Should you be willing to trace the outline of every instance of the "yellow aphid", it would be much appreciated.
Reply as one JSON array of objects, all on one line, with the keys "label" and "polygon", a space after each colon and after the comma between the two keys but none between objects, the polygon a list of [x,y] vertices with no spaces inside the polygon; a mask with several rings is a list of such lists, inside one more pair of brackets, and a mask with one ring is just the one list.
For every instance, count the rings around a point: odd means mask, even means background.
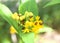
[{"label": "yellow aphid", "polygon": [[17,13],[15,12],[16,13],[12,14],[12,18],[16,20],[19,20],[19,17]]},{"label": "yellow aphid", "polygon": [[13,26],[11,26],[10,29],[10,33],[13,34],[17,33],[17,32]]}]

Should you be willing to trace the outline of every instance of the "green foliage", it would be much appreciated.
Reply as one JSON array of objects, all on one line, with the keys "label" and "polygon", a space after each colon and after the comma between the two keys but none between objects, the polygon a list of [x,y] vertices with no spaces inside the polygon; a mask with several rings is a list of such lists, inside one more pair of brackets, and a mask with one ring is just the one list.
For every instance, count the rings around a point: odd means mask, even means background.
[{"label": "green foliage", "polygon": [[22,1],[20,5],[19,6],[19,10],[18,8],[19,12],[19,13],[24,14],[26,10],[27,11],[31,12],[35,15],[38,15],[38,10],[37,5],[35,1],[36,0],[25,0],[25,2],[23,4]]},{"label": "green foliage", "polygon": [[12,16],[12,12],[4,5],[0,3],[0,16],[6,20],[9,24],[14,26],[16,29],[17,30],[18,29],[18,25],[16,21],[12,19],[11,14]]},{"label": "green foliage", "polygon": [[47,13],[49,10],[49,8],[43,8],[46,4],[50,2],[50,0],[41,0],[38,4],[38,11],[41,18],[42,20],[43,18],[43,16],[47,14],[44,13]]},{"label": "green foliage", "polygon": [[20,33],[20,37],[22,38],[23,42],[24,43],[34,43],[34,33],[30,33],[32,32],[28,33],[24,34],[26,33]]},{"label": "green foliage", "polygon": [[11,43],[10,40],[9,41],[6,37],[5,39],[3,39],[2,43]]},{"label": "green foliage", "polygon": [[59,4],[60,2],[60,0],[52,0],[43,7],[46,7],[51,6],[57,4]]},{"label": "green foliage", "polygon": [[[37,8],[37,4],[36,3],[35,0],[25,0],[25,2],[24,3],[22,2],[19,4],[19,7],[18,7],[19,13],[24,14],[25,13],[25,11],[33,12],[35,16],[36,15],[37,16],[39,11],[39,14],[43,20],[44,24],[46,24],[54,28],[58,29],[58,28],[60,28],[60,0],[42,0],[38,3],[38,8]],[[0,26],[2,26],[0,28],[2,28],[3,27],[4,28],[4,26],[6,27],[10,27],[8,26],[10,24],[10,25],[13,25],[15,27],[16,30],[20,32],[18,33],[20,38],[20,43],[34,43],[34,33],[31,33],[31,32],[30,33],[24,33],[21,31],[22,26],[21,27],[18,27],[18,24],[17,21],[14,20],[11,18],[12,12],[9,9],[10,8],[12,11],[13,9],[11,9],[12,6],[14,8],[14,6],[13,5],[9,5],[10,3],[9,4],[7,3],[6,4],[9,8],[6,7],[6,6],[0,3],[0,15],[2,18],[0,18],[0,20],[3,18],[5,18],[3,20],[5,19],[6,21],[3,21],[3,22],[0,21]],[[45,27],[41,30],[39,32],[45,32],[48,31],[48,32],[52,31],[52,29],[50,27]],[[3,40],[3,43],[5,42],[9,42],[9,40],[7,40],[7,38],[5,39],[4,40],[3,39],[4,37],[3,38],[0,38],[0,43],[2,43],[2,40]],[[0,29],[1,31],[0,31],[0,34],[4,34],[3,31],[9,31],[7,29]],[[9,23],[7,26],[5,22],[7,21]],[[0,37],[2,37],[2,35],[0,35]],[[7,36],[5,32],[5,35]],[[11,4],[13,4],[13,2]],[[14,4],[15,4],[15,1]],[[14,9],[14,10],[16,10]],[[21,1],[21,0],[20,0]],[[38,9],[39,9],[39,10]],[[13,11],[14,12],[14,11]],[[5,24],[5,25],[4,25]],[[3,26],[4,25],[4,26]],[[6,26],[5,26],[6,25]],[[18,30],[19,29],[19,30]]]},{"label": "green foliage", "polygon": [[[47,24],[55,29],[59,30],[60,26],[59,28],[60,24],[59,26],[60,22],[60,16],[59,18],[60,14],[60,0],[51,0],[50,2],[46,4],[44,9],[46,10],[43,12],[47,13],[46,14],[43,19],[44,19],[47,14],[48,16],[48,17],[46,21],[47,21],[46,24]],[[47,12],[45,12],[45,11],[46,11]]]}]

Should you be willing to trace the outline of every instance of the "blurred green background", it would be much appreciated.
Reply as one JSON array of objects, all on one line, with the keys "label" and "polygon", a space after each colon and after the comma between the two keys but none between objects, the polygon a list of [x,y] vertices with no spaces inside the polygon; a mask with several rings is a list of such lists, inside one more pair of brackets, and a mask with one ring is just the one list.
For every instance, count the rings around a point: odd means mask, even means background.
[{"label": "blurred green background", "polygon": [[[44,7],[45,5],[53,0],[36,0],[37,2],[36,2],[38,7],[38,13],[39,13],[39,15],[43,21],[44,25],[49,26],[49,27],[52,27],[53,29],[58,31],[60,30],[60,3],[59,3],[50,6],[52,6]],[[0,43],[6,43],[7,42],[7,43],[12,43],[11,37],[9,32],[9,27],[11,26],[5,20],[0,17]],[[19,1],[20,2],[20,0],[0,0],[0,3],[2,3],[9,7],[8,8],[10,8],[11,11],[14,13],[14,12],[18,12]],[[7,41],[5,42],[5,41]],[[28,5],[27,5],[28,6]]]}]

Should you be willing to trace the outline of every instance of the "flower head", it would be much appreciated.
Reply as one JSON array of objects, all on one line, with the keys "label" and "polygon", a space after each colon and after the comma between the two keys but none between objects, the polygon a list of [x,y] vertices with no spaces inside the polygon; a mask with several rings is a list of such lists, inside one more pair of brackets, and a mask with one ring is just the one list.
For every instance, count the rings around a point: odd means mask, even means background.
[{"label": "flower head", "polygon": [[24,27],[31,27],[33,24],[33,22],[27,21],[26,20]]},{"label": "flower head", "polygon": [[42,20],[38,20],[40,21],[35,21],[34,23],[34,27],[41,28],[42,28],[43,24]]},{"label": "flower head", "polygon": [[25,19],[25,18],[24,14],[23,16],[20,16],[19,20],[20,18],[20,22],[21,21]]},{"label": "flower head", "polygon": [[17,32],[13,26],[11,26],[10,29],[10,33],[13,34],[17,33]]},{"label": "flower head", "polygon": [[27,28],[26,27],[23,31],[22,29],[23,33],[29,33],[31,31]]},{"label": "flower head", "polygon": [[17,13],[15,12],[12,16],[13,19],[18,20],[19,20],[19,17]]},{"label": "flower head", "polygon": [[26,11],[24,15],[27,17],[32,16],[33,16],[33,13],[31,12]]},{"label": "flower head", "polygon": [[36,21],[37,21],[41,18],[39,16],[36,16]]},{"label": "flower head", "polygon": [[34,20],[34,18],[32,17],[29,19],[32,23]]}]

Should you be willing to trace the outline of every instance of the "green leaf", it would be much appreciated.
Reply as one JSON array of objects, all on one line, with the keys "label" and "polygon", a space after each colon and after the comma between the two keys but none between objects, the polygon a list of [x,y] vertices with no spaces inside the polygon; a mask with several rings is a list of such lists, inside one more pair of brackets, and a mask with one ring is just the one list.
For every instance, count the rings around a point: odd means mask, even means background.
[{"label": "green leaf", "polygon": [[[24,2],[21,2],[19,6],[19,10],[18,8],[19,12],[19,13],[24,14],[26,10],[27,11],[31,12],[35,15],[38,15],[38,10],[37,5],[35,1],[36,0],[24,0]],[[21,0],[21,1],[22,1],[23,0]]]},{"label": "green leaf", "polygon": [[46,26],[44,26],[42,30],[41,28],[39,31],[39,33],[47,32],[50,32],[54,30],[50,27]]},{"label": "green leaf", "polygon": [[4,5],[0,3],[0,16],[7,21],[10,25],[14,26],[17,31],[18,27],[17,29],[18,26],[16,21],[12,19],[11,14],[12,16],[12,13],[9,9],[9,8]]},{"label": "green leaf", "polygon": [[20,37],[19,43],[24,43]]},{"label": "green leaf", "polygon": [[3,39],[2,43],[11,43],[11,41],[6,38],[4,39]]},{"label": "green leaf", "polygon": [[44,8],[50,6],[57,4],[59,4],[60,2],[60,0],[52,0],[44,6]]},{"label": "green leaf", "polygon": [[20,33],[20,37],[21,37],[24,43],[34,43],[34,33],[30,33],[32,32],[28,33]]}]

